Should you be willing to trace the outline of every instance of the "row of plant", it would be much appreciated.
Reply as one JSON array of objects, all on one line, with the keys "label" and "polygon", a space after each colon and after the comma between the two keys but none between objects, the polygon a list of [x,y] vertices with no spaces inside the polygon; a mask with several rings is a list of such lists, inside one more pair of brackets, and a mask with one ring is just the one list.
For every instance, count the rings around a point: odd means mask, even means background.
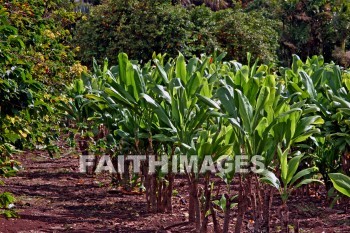
[{"label": "row of plant", "polygon": [[[3,178],[14,175],[21,166],[11,155],[20,153],[20,150],[39,149],[47,151],[51,157],[59,150],[55,142],[59,135],[59,126],[52,123],[54,119],[59,120],[56,116],[53,104],[55,91],[64,88],[64,83],[78,76],[85,68],[74,60],[74,50],[68,46],[72,38],[69,30],[79,14],[73,12],[73,5],[67,1],[15,1],[0,1],[0,125],[0,183],[3,184]],[[0,213],[8,217],[16,216],[15,211],[8,206],[13,203],[14,197],[8,192],[0,193]]]},{"label": "row of plant", "polygon": [[[246,155],[250,164],[254,163],[254,155],[263,156],[262,162],[265,168],[257,173],[250,172],[243,174],[236,171],[215,174],[228,185],[225,191],[221,189],[222,196],[218,198],[215,190],[214,177],[210,172],[199,174],[192,170],[184,172],[188,182],[189,204],[189,221],[195,223],[198,232],[206,232],[210,216],[216,232],[227,232],[233,205],[238,204],[235,232],[240,232],[248,207],[253,209],[254,230],[270,230],[270,211],[273,195],[277,190],[283,202],[280,213],[282,230],[287,231],[289,222],[287,201],[292,191],[312,182],[324,182],[328,190],[334,189],[350,197],[350,185],[348,156],[350,72],[334,64],[326,64],[321,56],[315,56],[303,62],[294,55],[292,67],[278,68],[252,61],[249,53],[246,66],[234,61],[223,61],[225,54],[196,57],[186,60],[182,54],[175,58],[165,59],[165,55],[153,55],[153,60],[143,65],[129,59],[126,54],[120,53],[117,66],[109,67],[107,59],[101,68],[94,60],[92,74],[84,74],[82,78],[74,81],[68,89],[68,99],[61,101],[58,105],[68,119],[72,120],[79,127],[73,132],[83,154],[110,154],[116,167],[119,155],[146,155],[146,162],[141,164],[141,173],[128,172],[114,175],[113,180],[129,188],[134,184],[145,190],[148,210],[152,212],[171,212],[174,179],[176,175],[172,171],[170,166],[179,166],[169,163],[169,173],[164,173],[159,167],[156,173],[149,173],[148,161],[152,159],[161,160],[161,155],[166,155],[169,161],[173,161],[174,156],[185,155],[189,158],[196,154],[199,164],[207,165],[208,160],[218,162],[226,154],[226,160],[234,164],[236,155]],[[224,222],[221,227],[216,217],[219,210],[224,212]],[[237,196],[232,189],[231,184],[238,184],[239,188]]]}]

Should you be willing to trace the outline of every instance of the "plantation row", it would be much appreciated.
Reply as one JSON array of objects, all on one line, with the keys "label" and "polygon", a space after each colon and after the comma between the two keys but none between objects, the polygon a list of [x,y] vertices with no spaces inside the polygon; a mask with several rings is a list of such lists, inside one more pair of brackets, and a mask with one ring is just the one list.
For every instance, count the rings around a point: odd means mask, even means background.
[{"label": "plantation row", "polygon": [[[223,61],[224,54],[187,59],[181,54],[176,58],[165,59],[165,55],[153,55],[153,60],[141,66],[135,61],[130,61],[125,53],[119,53],[118,64],[110,67],[106,59],[101,67],[94,60],[92,73],[83,73],[82,78],[74,80],[65,94],[60,96],[56,104],[72,127],[70,140],[78,145],[82,154],[111,155],[116,166],[119,155],[146,155],[146,162],[154,155],[158,161],[165,154],[170,162],[168,172],[164,174],[158,166],[156,173],[149,173],[148,163],[141,163],[141,173],[134,174],[130,172],[114,175],[113,179],[126,188],[138,187],[145,190],[148,212],[171,212],[174,179],[175,175],[171,169],[173,157],[178,155],[197,156],[200,165],[208,154],[214,162],[226,154],[233,160],[236,155],[247,155],[250,162],[254,155],[262,155],[265,171],[257,173],[219,173],[215,175],[228,185],[220,200],[213,200],[214,176],[208,172],[200,175],[193,170],[186,172],[189,197],[189,220],[195,224],[198,231],[206,232],[210,216],[216,232],[228,232],[231,208],[238,203],[235,231],[241,232],[242,223],[248,207],[253,209],[254,230],[269,230],[270,212],[273,193],[277,190],[283,202],[280,214],[282,230],[288,231],[288,198],[292,191],[312,182],[323,183],[328,191],[335,189],[339,192],[330,197],[336,199],[343,195],[350,197],[349,131],[350,99],[350,71],[333,64],[324,63],[322,56],[309,58],[304,62],[294,55],[291,67],[275,67],[251,61],[251,55],[247,56],[248,63],[244,65],[234,61]],[[216,219],[216,211],[224,211],[224,222],[221,227]],[[237,196],[230,189],[231,183],[238,183],[240,188]],[[203,189],[198,188],[203,183]]]}]

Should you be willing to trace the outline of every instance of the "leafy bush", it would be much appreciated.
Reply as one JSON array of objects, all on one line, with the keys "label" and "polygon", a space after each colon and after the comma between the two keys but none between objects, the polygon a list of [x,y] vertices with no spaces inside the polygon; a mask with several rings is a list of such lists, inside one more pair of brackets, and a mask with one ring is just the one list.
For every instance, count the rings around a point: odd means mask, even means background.
[{"label": "leafy bush", "polygon": [[203,53],[207,54],[211,54],[215,49],[220,49],[220,45],[218,44],[217,39],[215,35],[215,32],[217,28],[217,23],[214,18],[215,14],[210,8],[203,6],[198,6],[193,8],[188,12],[190,19],[192,23],[191,34],[189,39],[187,43],[188,44],[187,48],[188,50],[187,54],[193,54],[197,56]]},{"label": "leafy bush", "polygon": [[[0,93],[1,97],[0,102],[0,133],[0,152],[6,151],[5,155],[11,153],[9,149],[11,144],[21,148],[25,142],[31,148],[37,143],[46,145],[51,148],[51,141],[54,137],[50,132],[56,127],[51,127],[48,115],[52,115],[54,110],[50,105],[52,101],[52,92],[61,88],[68,81],[79,76],[86,68],[74,60],[75,55],[70,46],[71,37],[70,30],[79,15],[73,11],[74,5],[69,1],[64,0],[58,1],[46,1],[42,0],[36,1],[25,0],[23,1],[7,1],[0,5]],[[48,149],[50,154],[52,149]]]},{"label": "leafy bush", "polygon": [[191,24],[189,16],[181,6],[174,6],[153,1],[140,1],[134,0],[125,2],[121,0],[109,1],[92,9],[92,13],[88,20],[82,22],[78,25],[75,38],[77,43],[81,47],[79,55],[84,63],[91,64],[92,56],[101,59],[107,56],[112,62],[116,62],[118,52],[127,52],[132,58],[142,60],[147,60],[153,51],[165,51],[172,55],[180,51],[186,50],[186,43]]},{"label": "leafy bush", "polygon": [[186,57],[198,56],[203,53],[211,53],[216,49],[228,51],[228,57],[237,59],[244,60],[248,51],[252,51],[254,56],[266,61],[276,60],[276,50],[278,46],[278,34],[275,29],[278,25],[275,21],[267,19],[260,13],[246,13],[234,10],[219,11],[215,12],[206,7],[202,6],[185,8],[180,5],[175,5],[162,1],[143,1],[135,0],[126,2],[121,0],[109,1],[101,5],[92,8],[92,13],[88,19],[79,23],[75,35],[75,41],[81,48],[79,55],[85,64],[92,64],[92,57],[102,60],[106,57],[114,64],[117,60],[117,54],[124,51],[133,59],[141,60],[141,62],[149,60],[153,52],[166,53],[173,57],[180,51]]},{"label": "leafy bush", "polygon": [[228,58],[232,59],[236,59],[240,61],[246,61],[246,55],[248,52],[252,53],[252,56],[266,62],[277,61],[277,54],[276,52],[279,46],[278,42],[279,38],[279,34],[277,30],[279,27],[278,21],[266,18],[265,18],[261,12],[254,12],[246,13],[239,11],[234,11],[229,9],[227,10],[217,12],[216,17],[217,30],[216,31],[216,37],[221,48],[228,52]]},{"label": "leafy bush", "polygon": [[67,1],[46,1],[42,0],[36,1],[25,0],[23,1],[7,1],[0,6],[0,24],[2,33],[0,57],[3,63],[0,68],[4,72],[15,67],[24,69],[26,75],[37,81],[51,85],[55,88],[62,86],[62,81],[73,78],[68,72],[71,65],[75,64],[75,49],[70,48],[71,35],[70,31],[78,16],[73,10],[74,5]]},{"label": "leafy bush", "polygon": [[[74,59],[74,52],[69,46],[71,38],[69,30],[76,19],[77,14],[70,10],[73,6],[70,1],[33,1],[29,0],[19,1],[0,1],[0,121],[0,178],[13,176],[19,168],[19,163],[10,158],[13,153],[20,153],[17,149],[30,148],[40,145],[48,151],[51,156],[58,149],[51,141],[57,138],[58,125],[53,126],[50,120],[55,119],[54,110],[51,106],[52,98],[51,91],[57,90],[71,79],[77,77],[83,68]],[[8,217],[15,217],[15,212],[7,207],[11,196],[7,193],[1,193],[0,198],[0,213]]]},{"label": "leafy bush", "polygon": [[[343,56],[339,52],[335,51],[336,56],[332,56],[332,52],[336,46],[341,47],[341,52],[345,53],[347,44],[349,43],[350,7],[349,1],[317,1],[301,0],[295,1],[253,0],[244,11],[256,11],[263,12],[271,18],[278,19],[284,23],[280,35],[280,43],[281,49],[279,52],[279,58],[282,63],[290,65],[292,54],[298,54],[303,60],[314,55],[322,54],[327,62],[333,59],[342,62]],[[339,63],[344,66],[346,63]]]}]

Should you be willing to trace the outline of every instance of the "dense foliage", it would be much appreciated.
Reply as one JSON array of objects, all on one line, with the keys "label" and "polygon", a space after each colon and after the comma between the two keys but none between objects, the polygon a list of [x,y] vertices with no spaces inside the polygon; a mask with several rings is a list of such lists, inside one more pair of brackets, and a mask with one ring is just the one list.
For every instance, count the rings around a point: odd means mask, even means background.
[{"label": "dense foliage", "polygon": [[162,4],[156,1],[110,1],[97,7],[92,10],[92,15],[86,20],[81,22],[76,31],[76,37],[77,43],[80,47],[80,53],[82,60],[86,63],[91,64],[92,57],[101,58],[107,57],[113,61],[116,61],[116,57],[119,51],[127,52],[131,56],[140,59],[146,60],[153,51],[166,51],[171,54],[176,53],[176,50],[186,50],[187,45],[186,42],[190,32],[189,16],[181,6],[174,7],[167,4]]},{"label": "dense foliage", "polygon": [[[79,141],[84,140],[86,144],[79,143],[82,153],[111,154],[116,168],[119,155],[146,154],[146,163],[141,165],[141,173],[126,172],[114,178],[118,185],[124,185],[126,189],[135,186],[145,189],[148,210],[155,212],[172,211],[171,199],[175,175],[170,168],[180,164],[169,164],[168,174],[158,169],[156,174],[148,172],[150,168],[146,165],[149,160],[160,160],[162,155],[166,155],[169,161],[173,161],[174,156],[185,155],[188,159],[192,154],[197,156],[199,166],[198,171],[206,168],[208,161],[217,162],[222,160],[234,162],[237,156],[246,155],[250,164],[254,164],[254,155],[261,155],[265,169],[257,173],[251,172],[243,174],[236,170],[215,173],[227,184],[238,181],[240,185],[238,197],[233,195],[228,185],[220,200],[213,200],[214,180],[209,171],[199,174],[193,170],[185,172],[188,182],[190,221],[195,222],[197,230],[206,231],[209,216],[215,219],[218,211],[223,211],[225,216],[223,232],[228,232],[229,214],[234,203],[238,203],[236,232],[240,232],[242,223],[248,206],[253,208],[255,229],[270,229],[269,209],[273,194],[272,187],[276,189],[282,198],[283,204],[280,211],[281,227],[286,230],[289,224],[288,211],[288,198],[294,190],[312,182],[326,183],[327,189],[335,188],[344,195],[350,196],[350,177],[342,174],[350,175],[349,156],[349,129],[348,125],[350,101],[349,72],[332,63],[324,63],[323,57],[314,56],[304,62],[295,54],[291,67],[281,67],[277,73],[274,67],[251,62],[251,55],[248,53],[246,66],[237,62],[223,62],[224,54],[211,57],[192,58],[186,61],[181,53],[177,58],[167,60],[161,55],[153,55],[153,60],[143,65],[139,65],[129,60],[126,54],[120,53],[117,66],[108,67],[108,60],[104,61],[103,68],[93,63],[94,73],[74,81],[69,89],[71,99],[70,103],[61,102],[59,107],[66,111],[66,116],[85,126],[80,128]],[[104,128],[104,142],[94,139],[100,131],[94,131],[97,127]],[[198,183],[204,183],[204,192],[199,192]],[[220,227],[214,222],[217,232]],[[82,137],[90,132],[90,137]],[[97,145],[105,145],[96,150]]]},{"label": "dense foliage", "polygon": [[86,65],[90,65],[93,57],[100,59],[107,57],[112,63],[117,61],[116,55],[120,52],[124,52],[134,59],[148,61],[152,52],[159,52],[166,53],[171,56],[175,56],[179,51],[187,57],[198,56],[202,53],[212,53],[216,49],[227,50],[229,58],[244,60],[246,52],[252,51],[253,55],[264,61],[273,61],[277,58],[276,53],[278,42],[277,24],[275,20],[265,18],[259,13],[248,14],[238,10],[228,9],[222,12],[214,12],[204,6],[185,9],[180,5],[172,5],[163,1],[141,1],[135,0],[126,2],[120,0],[116,1],[109,1],[92,9],[91,14],[85,21],[81,21],[78,25],[75,38],[77,44],[81,47],[79,55]]},{"label": "dense foliage", "polygon": [[1,15],[2,23],[5,27],[1,29],[4,33],[5,37],[1,44],[1,58],[5,65],[1,67],[3,73],[11,68],[22,69],[26,75],[36,80],[48,85],[62,85],[62,80],[68,80],[74,77],[74,74],[70,73],[70,68],[74,63],[74,53],[76,49],[70,45],[71,35],[70,30],[77,17],[73,10],[73,6],[67,1],[9,1],[1,3]]},{"label": "dense foliage", "polygon": [[280,41],[279,60],[285,64],[290,64],[292,54],[297,54],[303,59],[318,54],[322,54],[327,61],[335,60],[344,66],[349,66],[350,62],[350,53],[346,54],[349,49],[350,9],[350,2],[346,0],[313,0],[283,1],[269,0],[265,1],[257,0],[253,0],[247,6],[246,11],[262,11],[269,18],[278,19],[283,23],[280,32]]},{"label": "dense foliage", "polygon": [[[18,149],[42,148],[48,151],[51,156],[57,149],[53,142],[57,139],[58,125],[51,120],[56,119],[52,105],[53,100],[52,93],[64,87],[64,83],[78,76],[84,68],[74,60],[74,50],[70,46],[71,35],[69,30],[78,15],[68,9],[73,10],[73,5],[68,1],[0,1],[0,134],[0,177],[7,177],[15,174],[19,167],[18,163],[10,156],[14,153],[19,153]],[[12,199],[9,193],[5,193],[0,196],[0,209],[7,208]],[[3,212],[8,217],[14,215],[13,211],[8,209]]]},{"label": "dense foliage", "polygon": [[[147,61],[152,52],[160,52],[175,56],[178,50],[186,57],[197,56],[204,52],[210,53],[217,49],[228,52],[228,58],[244,61],[246,52],[251,52],[254,58],[258,58],[262,61],[278,61],[285,65],[290,65],[292,54],[298,54],[303,59],[316,54],[323,54],[326,61],[335,60],[344,66],[349,66],[350,58],[347,45],[349,40],[350,16],[350,3],[344,0],[340,1],[327,0],[317,1],[277,1],[273,0],[265,1],[170,1],[143,1],[133,0],[126,3],[122,1],[107,1],[91,10],[92,14],[78,26],[76,41],[81,47],[80,56],[87,65],[91,64],[93,56],[99,59],[108,57],[110,61],[116,62],[116,54],[123,52],[128,53],[132,59]],[[212,9],[200,6],[203,2]]]}]

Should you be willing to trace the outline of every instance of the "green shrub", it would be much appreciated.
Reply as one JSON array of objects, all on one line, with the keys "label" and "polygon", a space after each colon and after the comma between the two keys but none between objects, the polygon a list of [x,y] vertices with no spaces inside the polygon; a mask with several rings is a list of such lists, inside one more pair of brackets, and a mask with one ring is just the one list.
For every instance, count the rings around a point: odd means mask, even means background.
[{"label": "green shrub", "polygon": [[70,72],[70,68],[75,62],[75,49],[71,47],[71,41],[72,37],[70,31],[76,20],[79,15],[73,11],[74,6],[71,2],[66,0],[56,1],[46,1],[42,0],[34,1],[29,0],[17,1],[12,0],[0,5],[0,26],[1,26],[0,59],[2,63],[0,67],[1,72],[5,72],[13,67],[23,68],[27,74],[35,80],[48,84],[54,88],[61,86],[64,81],[73,78]]},{"label": "green shrub", "polygon": [[75,37],[77,44],[81,47],[79,55],[84,63],[88,64],[92,64],[92,56],[101,59],[107,56],[115,64],[119,52],[127,52],[132,59],[148,60],[153,51],[162,52],[166,52],[171,55],[176,54],[178,50],[184,52],[187,50],[186,39],[189,35],[191,24],[189,16],[183,7],[160,3],[156,1],[139,1],[135,0],[129,1],[115,0],[92,8],[92,13],[88,20],[78,24]]},{"label": "green shrub", "polygon": [[13,153],[17,153],[16,149],[31,148],[40,144],[50,152],[57,147],[50,142],[57,137],[55,130],[59,127],[49,123],[52,118],[59,120],[53,115],[54,109],[50,104],[52,100],[51,91],[57,90],[72,78],[76,78],[84,68],[74,61],[74,52],[69,46],[71,38],[70,30],[78,15],[68,9],[74,9],[70,1],[32,1],[28,0],[18,1],[0,1],[0,111],[0,178],[14,173],[12,167],[9,155]]},{"label": "green shrub", "polygon": [[141,60],[141,62],[149,60],[153,52],[160,53],[166,53],[170,56],[176,56],[179,51],[186,57],[198,56],[203,53],[211,53],[216,49],[228,51],[228,58],[233,59],[244,60],[248,51],[252,52],[253,56],[258,57],[265,61],[271,61],[276,59],[276,50],[278,46],[278,34],[275,29],[278,25],[275,21],[267,19],[261,13],[245,13],[230,9],[215,12],[206,7],[202,6],[185,8],[180,5],[175,5],[162,1],[144,1],[134,0],[126,2],[121,0],[107,2],[101,5],[92,7],[91,15],[84,21],[79,22],[76,30],[75,41],[81,48],[79,55],[83,62],[88,65],[92,64],[92,57],[99,59],[108,58],[112,63],[116,63],[118,53],[125,52],[133,59]]},{"label": "green shrub", "polygon": [[246,55],[248,52],[252,53],[253,57],[258,58],[265,62],[277,61],[277,56],[276,52],[279,46],[278,42],[279,38],[278,27],[278,21],[265,18],[261,12],[254,12],[246,13],[229,9],[228,10],[220,11],[216,13],[216,22],[217,26],[216,35],[219,44],[224,50],[228,52],[228,57],[231,59],[235,59],[241,61],[246,61]]}]

